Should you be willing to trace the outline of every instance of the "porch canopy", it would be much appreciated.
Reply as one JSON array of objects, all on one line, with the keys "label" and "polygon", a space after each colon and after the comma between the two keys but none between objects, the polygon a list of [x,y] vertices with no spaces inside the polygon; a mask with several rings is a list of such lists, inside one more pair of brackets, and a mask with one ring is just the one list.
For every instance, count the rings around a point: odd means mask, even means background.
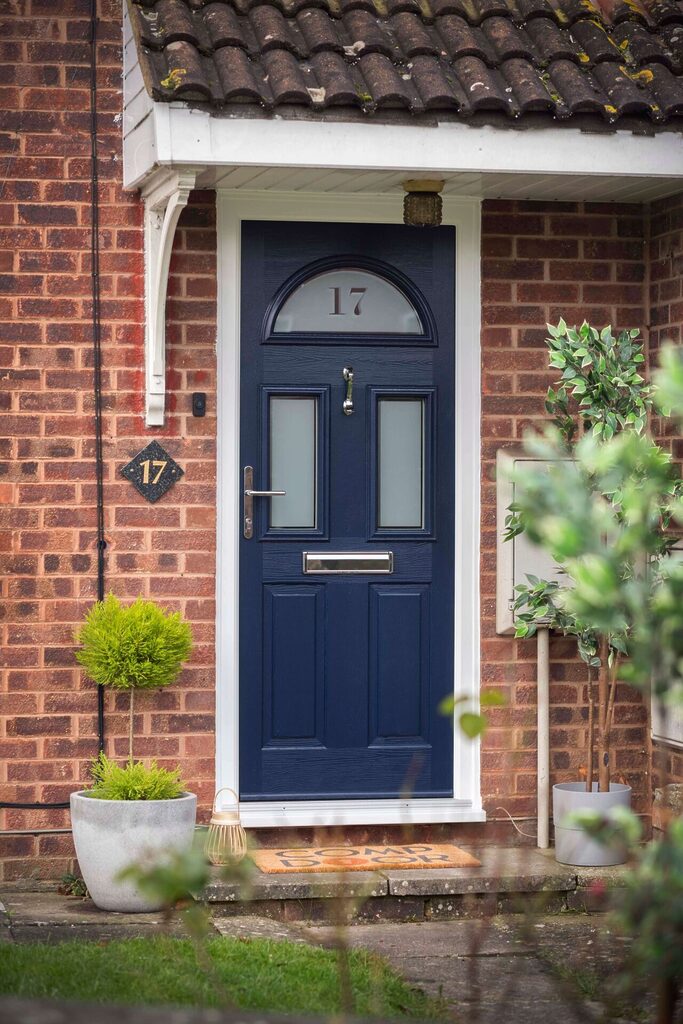
[{"label": "porch canopy", "polygon": [[394,193],[400,205],[404,180],[434,178],[444,182],[444,195],[540,200],[646,202],[680,192],[683,185],[683,2],[672,0],[478,0],[164,0],[127,0],[125,15],[124,123],[124,184],[142,190],[146,208],[147,376],[147,424],[162,424],[164,415],[164,312],[168,266],[177,219],[193,188],[319,193]]}]

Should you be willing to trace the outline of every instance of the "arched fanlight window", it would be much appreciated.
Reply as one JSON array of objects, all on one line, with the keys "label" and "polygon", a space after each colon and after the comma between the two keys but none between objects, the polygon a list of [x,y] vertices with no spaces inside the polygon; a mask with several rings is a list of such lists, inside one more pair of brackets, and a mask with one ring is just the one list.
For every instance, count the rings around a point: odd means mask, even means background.
[{"label": "arched fanlight window", "polygon": [[402,289],[390,279],[376,272],[350,263],[313,273],[306,277],[291,290],[277,311],[272,324],[272,335],[316,335],[327,334],[392,335],[425,337],[427,333],[418,310]]}]

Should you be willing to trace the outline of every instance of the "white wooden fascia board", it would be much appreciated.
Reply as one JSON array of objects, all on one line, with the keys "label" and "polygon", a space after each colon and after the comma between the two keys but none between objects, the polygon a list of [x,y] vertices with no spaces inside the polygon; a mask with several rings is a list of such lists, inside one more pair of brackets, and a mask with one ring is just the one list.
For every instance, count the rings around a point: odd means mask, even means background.
[{"label": "white wooden fascia board", "polygon": [[[275,220],[371,223],[400,223],[401,214],[392,195],[315,195],[218,191],[217,209],[218,225],[218,382],[216,688],[216,784],[239,790],[239,642],[240,428],[240,320],[241,224],[242,220]],[[454,691],[467,698],[473,710],[479,707],[480,663],[479,580],[480,394],[480,203],[478,199],[443,197],[443,222],[456,228],[456,404],[455,417],[456,471],[456,553],[459,558],[455,597]],[[474,821],[485,821],[480,788],[480,744],[454,732],[453,799],[433,800],[251,802],[242,805],[243,820],[253,828],[292,825]]]},{"label": "white wooden fascia board", "polygon": [[165,165],[191,163],[205,167],[222,166],[308,167],[359,170],[416,171],[431,173],[509,173],[578,174],[622,177],[641,176],[683,178],[683,134],[666,132],[644,137],[625,130],[609,134],[587,133],[575,128],[535,128],[524,131],[486,126],[471,127],[458,122],[442,122],[435,126],[245,118],[221,118],[181,105],[153,103],[158,162]]},{"label": "white wooden fascia board", "polygon": [[145,413],[147,426],[163,426],[165,407],[165,310],[171,253],[178,220],[196,180],[196,170],[156,173],[143,191],[144,216],[145,272],[145,370],[146,392]]}]

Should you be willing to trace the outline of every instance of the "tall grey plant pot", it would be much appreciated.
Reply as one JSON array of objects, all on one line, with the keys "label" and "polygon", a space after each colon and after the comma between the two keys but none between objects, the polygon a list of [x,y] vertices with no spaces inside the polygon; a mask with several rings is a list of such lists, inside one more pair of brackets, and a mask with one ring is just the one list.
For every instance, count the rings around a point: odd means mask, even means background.
[{"label": "tall grey plant pot", "polygon": [[604,815],[617,806],[630,807],[632,787],[618,783],[611,783],[609,792],[598,792],[598,783],[593,783],[592,793],[587,792],[585,782],[557,784],[553,786],[553,812],[556,858],[558,862],[571,865],[600,867],[621,864],[627,859],[627,849],[624,843],[603,844],[591,837],[578,825],[568,820],[568,815],[577,811],[589,810]]},{"label": "tall grey plant pot", "polygon": [[116,878],[122,870],[134,863],[144,863],[163,858],[174,851],[181,852],[191,848],[195,824],[197,796],[187,792],[174,799],[127,801],[102,800],[88,795],[87,790],[71,793],[70,801],[72,828],[76,853],[84,881],[95,904],[103,910],[119,912],[152,912],[162,909],[163,903],[150,901],[131,880],[121,881]]}]

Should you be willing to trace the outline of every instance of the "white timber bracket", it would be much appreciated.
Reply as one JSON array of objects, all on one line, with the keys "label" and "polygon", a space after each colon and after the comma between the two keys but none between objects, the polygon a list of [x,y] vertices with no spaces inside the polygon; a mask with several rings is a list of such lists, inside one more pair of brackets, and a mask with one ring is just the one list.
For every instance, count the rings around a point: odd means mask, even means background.
[{"label": "white timber bracket", "polygon": [[171,254],[177,223],[196,181],[197,169],[158,171],[142,189],[144,205],[145,237],[145,306],[146,316],[145,339],[145,370],[146,392],[145,417],[147,426],[160,426],[164,425],[166,383],[165,378],[165,332],[166,320],[165,311]]}]

